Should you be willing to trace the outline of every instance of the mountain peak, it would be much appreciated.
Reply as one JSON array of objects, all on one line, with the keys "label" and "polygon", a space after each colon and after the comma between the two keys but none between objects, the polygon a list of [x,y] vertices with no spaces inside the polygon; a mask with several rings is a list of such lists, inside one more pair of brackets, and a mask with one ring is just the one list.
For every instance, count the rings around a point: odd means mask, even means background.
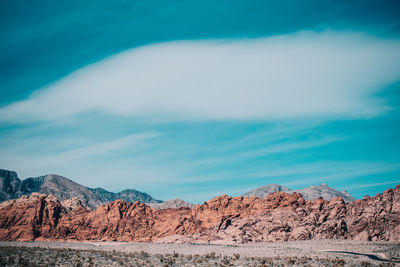
[{"label": "mountain peak", "polygon": [[290,192],[290,189],[282,185],[276,184],[270,184],[265,186],[259,187],[244,194],[243,196],[247,197],[251,196],[255,196],[261,198],[263,198],[269,194],[275,192]]},{"label": "mountain peak", "polygon": [[272,184],[256,188],[256,189],[247,192],[242,196],[255,196],[261,198],[265,197],[271,193],[276,192],[284,192],[289,193],[296,192],[301,194],[305,200],[314,200],[320,197],[324,198],[326,200],[330,200],[337,197],[341,197],[346,202],[350,202],[355,200],[347,191],[341,192],[335,189],[330,187],[325,183],[321,183],[321,185],[313,185],[309,187],[301,189],[292,190],[282,185]]},{"label": "mountain peak", "polygon": [[151,207],[157,209],[171,209],[169,208],[176,209],[184,207],[193,208],[197,205],[185,201],[181,199],[177,198],[175,199],[167,200],[161,203],[153,203],[147,204]]}]

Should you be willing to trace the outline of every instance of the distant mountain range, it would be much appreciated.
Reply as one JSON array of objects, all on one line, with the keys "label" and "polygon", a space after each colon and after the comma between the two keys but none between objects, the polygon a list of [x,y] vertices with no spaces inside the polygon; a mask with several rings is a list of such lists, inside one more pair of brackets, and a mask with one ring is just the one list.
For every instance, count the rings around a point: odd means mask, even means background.
[{"label": "distant mountain range", "polygon": [[315,200],[321,197],[326,200],[330,200],[336,197],[342,197],[345,202],[351,202],[355,200],[345,189],[341,192],[335,189],[328,186],[324,183],[320,184],[322,185],[316,186],[315,185],[302,189],[292,190],[282,185],[272,184],[260,187],[257,188],[248,192],[243,195],[247,197],[254,196],[261,198],[265,197],[271,193],[275,192],[279,192],[292,193],[296,192],[301,194],[305,200]]},{"label": "distant mountain range", "polygon": [[23,195],[29,195],[34,192],[36,192],[54,196],[61,201],[76,197],[82,200],[83,204],[93,209],[97,207],[118,199],[122,199],[128,202],[133,202],[138,201],[144,203],[162,203],[163,201],[155,199],[148,194],[132,189],[127,189],[117,193],[110,192],[101,188],[89,188],[79,184],[67,178],[57,175],[51,174],[33,178],[28,178],[21,181],[16,172],[2,169],[0,169],[0,201],[3,201],[18,198]]},{"label": "distant mountain range", "polygon": [[[133,202],[137,201],[149,204],[152,208],[161,209],[187,207],[194,208],[194,204],[185,201],[181,199],[175,199],[164,201],[158,200],[146,193],[131,189],[127,189],[117,193],[110,192],[102,188],[89,188],[79,184],[67,178],[53,174],[20,180],[16,172],[2,169],[0,169],[0,201],[15,199],[25,195],[29,195],[35,192],[55,196],[58,200],[63,201],[73,198],[77,198],[81,200],[83,204],[93,209],[119,199],[129,202]],[[242,195],[247,197],[254,196],[263,198],[274,192],[280,192],[291,193],[296,192],[301,194],[305,200],[314,200],[321,197],[327,200],[337,197],[342,197],[345,202],[350,202],[355,200],[350,194],[345,191],[340,192],[324,184],[317,186],[313,186],[297,190],[292,190],[284,186],[276,184],[269,185],[257,188]]]}]

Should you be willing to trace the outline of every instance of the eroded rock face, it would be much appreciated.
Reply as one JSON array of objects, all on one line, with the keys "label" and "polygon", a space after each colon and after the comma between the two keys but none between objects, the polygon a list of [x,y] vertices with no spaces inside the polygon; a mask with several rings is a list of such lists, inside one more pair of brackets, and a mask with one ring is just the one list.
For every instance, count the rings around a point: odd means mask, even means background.
[{"label": "eroded rock face", "polygon": [[25,196],[19,199],[2,203],[0,207],[0,240],[80,240],[177,242],[219,243],[228,244],[254,242],[300,240],[315,239],[351,239],[400,241],[400,184],[394,190],[390,189],[373,197],[369,197],[346,204],[341,197],[328,201],[321,198],[314,201],[306,200],[298,193],[289,194],[282,192],[273,193],[262,199],[255,197],[230,197],[226,195],[219,196],[201,205],[197,205],[192,209],[185,207],[177,209],[154,209],[140,202],[131,203],[121,200],[111,202],[92,211],[88,210],[76,200],[61,203],[51,196],[40,194],[32,194],[29,198]]},{"label": "eroded rock face", "polygon": [[350,236],[349,237],[353,239],[364,240],[387,240],[400,241],[400,185],[397,185],[395,189],[389,189],[380,194],[378,194],[374,197],[365,197],[361,200],[357,200],[347,207],[347,219]]},{"label": "eroded rock face", "polygon": [[87,211],[92,210],[88,207],[87,207],[85,203],[83,203],[81,199],[77,197],[73,197],[75,198],[68,199],[61,202],[61,205],[70,213],[80,213],[83,211]]},{"label": "eroded rock face", "polygon": [[37,193],[33,193],[30,197],[24,196],[18,199],[4,202],[0,208],[0,240],[11,240],[28,241],[38,239],[44,239],[53,238],[53,236],[57,234],[57,227],[62,216],[67,213],[59,201],[53,196]]}]

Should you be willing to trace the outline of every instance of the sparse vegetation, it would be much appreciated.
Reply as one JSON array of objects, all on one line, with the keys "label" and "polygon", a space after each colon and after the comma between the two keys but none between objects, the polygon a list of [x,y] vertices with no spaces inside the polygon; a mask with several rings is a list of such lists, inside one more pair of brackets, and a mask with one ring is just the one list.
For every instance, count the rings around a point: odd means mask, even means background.
[{"label": "sparse vegetation", "polygon": [[[334,258],[288,257],[241,257],[239,253],[231,256],[223,256],[212,253],[201,255],[183,255],[176,252],[169,254],[159,254],[151,255],[144,251],[138,252],[124,253],[115,251],[82,250],[66,249],[51,249],[35,247],[0,247],[0,266],[69,266],[80,266],[84,267],[89,266],[163,266],[167,267],[174,266],[252,266],[256,267],[261,266],[345,266],[371,266],[376,265],[370,262],[363,261],[358,264],[348,264],[342,259],[338,258]],[[394,266],[394,264],[381,262],[379,266]]]}]

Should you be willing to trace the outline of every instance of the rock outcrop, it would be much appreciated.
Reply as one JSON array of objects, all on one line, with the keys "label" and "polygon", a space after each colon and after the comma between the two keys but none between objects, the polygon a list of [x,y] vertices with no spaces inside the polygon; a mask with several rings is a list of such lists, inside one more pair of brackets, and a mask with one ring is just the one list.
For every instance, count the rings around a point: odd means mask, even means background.
[{"label": "rock outcrop", "polygon": [[84,204],[78,197],[73,197],[75,198],[68,199],[61,202],[61,205],[69,212],[75,212],[75,213],[79,210],[83,209],[88,210],[92,210]]},{"label": "rock outcrop", "polygon": [[59,201],[55,197],[37,193],[33,193],[30,197],[24,196],[18,199],[9,201],[2,203],[0,210],[1,211],[0,220],[0,240],[11,240],[26,241],[52,238],[57,235],[57,227],[62,216],[67,213]]},{"label": "rock outcrop", "polygon": [[10,200],[0,204],[0,240],[80,240],[176,242],[221,243],[228,244],[254,242],[320,239],[344,239],[367,240],[400,241],[400,184],[394,189],[389,189],[378,195],[347,203],[341,198],[335,198],[329,201],[321,198],[314,201],[306,200],[298,193],[289,194],[282,192],[273,193],[262,199],[255,197],[230,197],[226,195],[219,196],[193,208],[165,209],[155,209],[137,201],[132,203],[121,200],[116,200],[91,211],[75,200],[61,203],[54,197],[35,193],[29,197],[24,196],[16,200]]},{"label": "rock outcrop", "polygon": [[80,199],[84,204],[93,209],[97,207],[118,199],[122,199],[129,202],[139,201],[145,203],[161,203],[162,201],[154,199],[148,194],[131,189],[124,190],[118,193],[110,192],[101,188],[92,189],[79,184],[67,178],[57,175],[51,174],[44,176],[29,178],[21,181],[17,176],[16,172],[0,169],[0,201],[3,201],[17,198],[23,195],[29,195],[35,192],[52,195],[61,201],[76,197]]},{"label": "rock outcrop", "polygon": [[254,196],[261,198],[265,197],[269,194],[275,192],[282,192],[291,193],[296,192],[301,194],[305,200],[315,200],[321,197],[326,200],[330,200],[334,198],[341,197],[346,202],[350,202],[355,200],[345,189],[341,192],[335,189],[328,186],[324,183],[320,184],[322,185],[316,186],[315,185],[302,189],[292,190],[284,186],[276,184],[272,184],[265,186],[259,187],[255,189],[245,193],[243,196],[249,197]]}]

